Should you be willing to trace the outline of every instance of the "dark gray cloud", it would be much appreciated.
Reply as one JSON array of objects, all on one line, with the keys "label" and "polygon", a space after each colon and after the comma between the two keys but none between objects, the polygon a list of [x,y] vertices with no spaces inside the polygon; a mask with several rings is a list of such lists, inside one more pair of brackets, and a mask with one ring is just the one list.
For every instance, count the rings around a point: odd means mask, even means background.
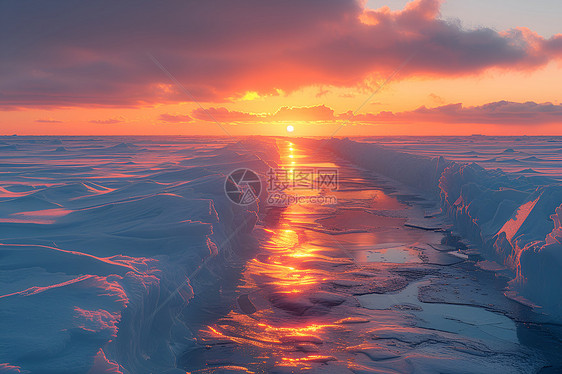
[{"label": "dark gray cloud", "polygon": [[490,29],[464,30],[459,25],[438,19],[439,0],[415,0],[401,12],[379,11],[364,11],[359,1],[347,0],[236,0],[197,1],[193,0],[145,1],[124,0],[79,2],[67,0],[40,1],[3,0],[0,5],[1,60],[0,105],[6,109],[23,106],[134,106],[192,100],[175,87],[147,56],[150,52],[200,101],[220,102],[250,90],[262,93],[275,93],[277,88],[289,91],[311,84],[348,86],[357,84],[370,73],[388,74],[408,59],[413,58],[400,74],[402,78],[417,74],[443,76],[474,74],[491,67],[525,69],[535,69],[562,55],[562,35],[545,39],[523,28],[500,33]]}]

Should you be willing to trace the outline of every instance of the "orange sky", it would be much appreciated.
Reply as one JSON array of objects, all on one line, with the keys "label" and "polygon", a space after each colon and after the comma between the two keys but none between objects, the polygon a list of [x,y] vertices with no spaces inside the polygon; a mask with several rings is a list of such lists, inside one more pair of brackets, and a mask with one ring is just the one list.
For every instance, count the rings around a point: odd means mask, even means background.
[{"label": "orange sky", "polygon": [[[183,20],[169,17],[179,11],[154,15],[151,9],[138,9],[129,24],[121,22],[119,16],[90,24],[76,15],[57,12],[56,17],[75,18],[71,23],[66,18],[59,20],[65,34],[38,36],[8,29],[13,39],[7,50],[7,80],[0,84],[0,135],[185,135],[285,135],[287,124],[295,127],[295,136],[406,135],[468,135],[477,133],[495,135],[562,135],[562,107],[559,102],[562,83],[562,33],[544,37],[526,28],[501,31],[463,27],[442,17],[438,0],[415,0],[400,10],[371,9],[364,3],[337,0],[332,3],[288,4],[286,9],[224,9],[224,15],[214,15],[211,23],[196,32],[167,26]],[[14,9],[14,19],[29,22],[40,16],[28,10]],[[186,15],[196,12],[199,19],[214,9],[199,9],[196,3],[193,9],[184,9]],[[76,28],[77,37],[67,36],[68,28]],[[300,7],[302,13],[297,20],[294,11]],[[96,28],[107,26],[107,36]],[[87,8],[87,15],[102,10]],[[147,27],[145,14],[153,14]]]}]

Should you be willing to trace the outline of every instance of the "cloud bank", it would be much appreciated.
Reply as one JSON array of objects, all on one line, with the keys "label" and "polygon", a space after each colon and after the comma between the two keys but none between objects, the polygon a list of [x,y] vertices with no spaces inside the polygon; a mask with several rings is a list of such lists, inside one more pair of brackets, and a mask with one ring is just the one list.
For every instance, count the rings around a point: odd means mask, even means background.
[{"label": "cloud bank", "polygon": [[362,114],[354,117],[354,121],[375,124],[410,123],[471,124],[529,125],[537,125],[555,123],[562,123],[562,105],[558,104],[529,102],[521,103],[506,101],[499,101],[479,106],[464,107],[461,103],[445,105],[433,108],[421,107],[416,110],[396,113],[385,111],[375,114]]},{"label": "cloud bank", "polygon": [[444,105],[431,108],[423,106],[415,110],[395,113],[387,111],[376,113],[359,114],[354,116],[349,112],[336,114],[332,108],[323,105],[306,107],[282,107],[274,113],[260,113],[256,114],[237,111],[230,111],[225,108],[209,108],[210,117],[204,110],[198,109],[192,112],[193,118],[202,121],[215,121],[230,123],[270,123],[275,122],[298,121],[313,123],[327,123],[396,124],[427,123],[444,124],[489,124],[522,125],[537,125],[555,123],[562,123],[562,104],[526,102],[521,103],[506,101],[499,101],[479,106],[464,107],[462,103]]},{"label": "cloud bank", "polygon": [[490,68],[528,70],[536,69],[562,56],[562,34],[546,39],[528,29],[521,28],[500,32],[485,28],[468,30],[439,18],[440,0],[414,0],[400,11],[364,9],[361,1],[343,0],[267,0],[218,0],[214,1],[172,0],[164,2],[131,0],[83,2],[66,1],[8,1],[3,3],[0,15],[0,33],[4,35],[1,65],[4,77],[0,82],[0,108],[87,106],[139,106],[190,101],[149,58],[147,53],[153,54],[200,102],[225,102],[248,91],[274,95],[278,89],[288,92],[311,85],[355,86],[371,75],[385,76],[409,60],[397,78],[412,76],[456,76],[476,74]]}]

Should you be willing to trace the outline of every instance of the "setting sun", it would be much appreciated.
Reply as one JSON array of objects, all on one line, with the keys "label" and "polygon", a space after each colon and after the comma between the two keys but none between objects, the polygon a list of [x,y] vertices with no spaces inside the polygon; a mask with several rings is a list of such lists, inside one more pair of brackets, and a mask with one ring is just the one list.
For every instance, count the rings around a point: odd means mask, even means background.
[{"label": "setting sun", "polygon": [[288,125],[286,129],[288,131],[286,132],[292,133],[294,131],[294,127],[292,125]]}]

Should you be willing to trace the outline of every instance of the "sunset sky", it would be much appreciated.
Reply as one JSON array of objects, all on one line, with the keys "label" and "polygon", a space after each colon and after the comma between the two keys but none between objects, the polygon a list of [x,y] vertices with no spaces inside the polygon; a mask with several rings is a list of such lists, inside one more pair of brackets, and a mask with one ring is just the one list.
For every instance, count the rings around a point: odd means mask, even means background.
[{"label": "sunset sky", "polygon": [[188,1],[3,1],[0,6],[1,59],[0,100],[0,135],[245,135],[250,134],[285,135],[287,126],[293,124],[297,136],[403,135],[469,135],[474,133],[496,135],[562,135],[562,2],[558,0],[404,0],[388,1],[314,0],[262,1],[254,0]]}]

